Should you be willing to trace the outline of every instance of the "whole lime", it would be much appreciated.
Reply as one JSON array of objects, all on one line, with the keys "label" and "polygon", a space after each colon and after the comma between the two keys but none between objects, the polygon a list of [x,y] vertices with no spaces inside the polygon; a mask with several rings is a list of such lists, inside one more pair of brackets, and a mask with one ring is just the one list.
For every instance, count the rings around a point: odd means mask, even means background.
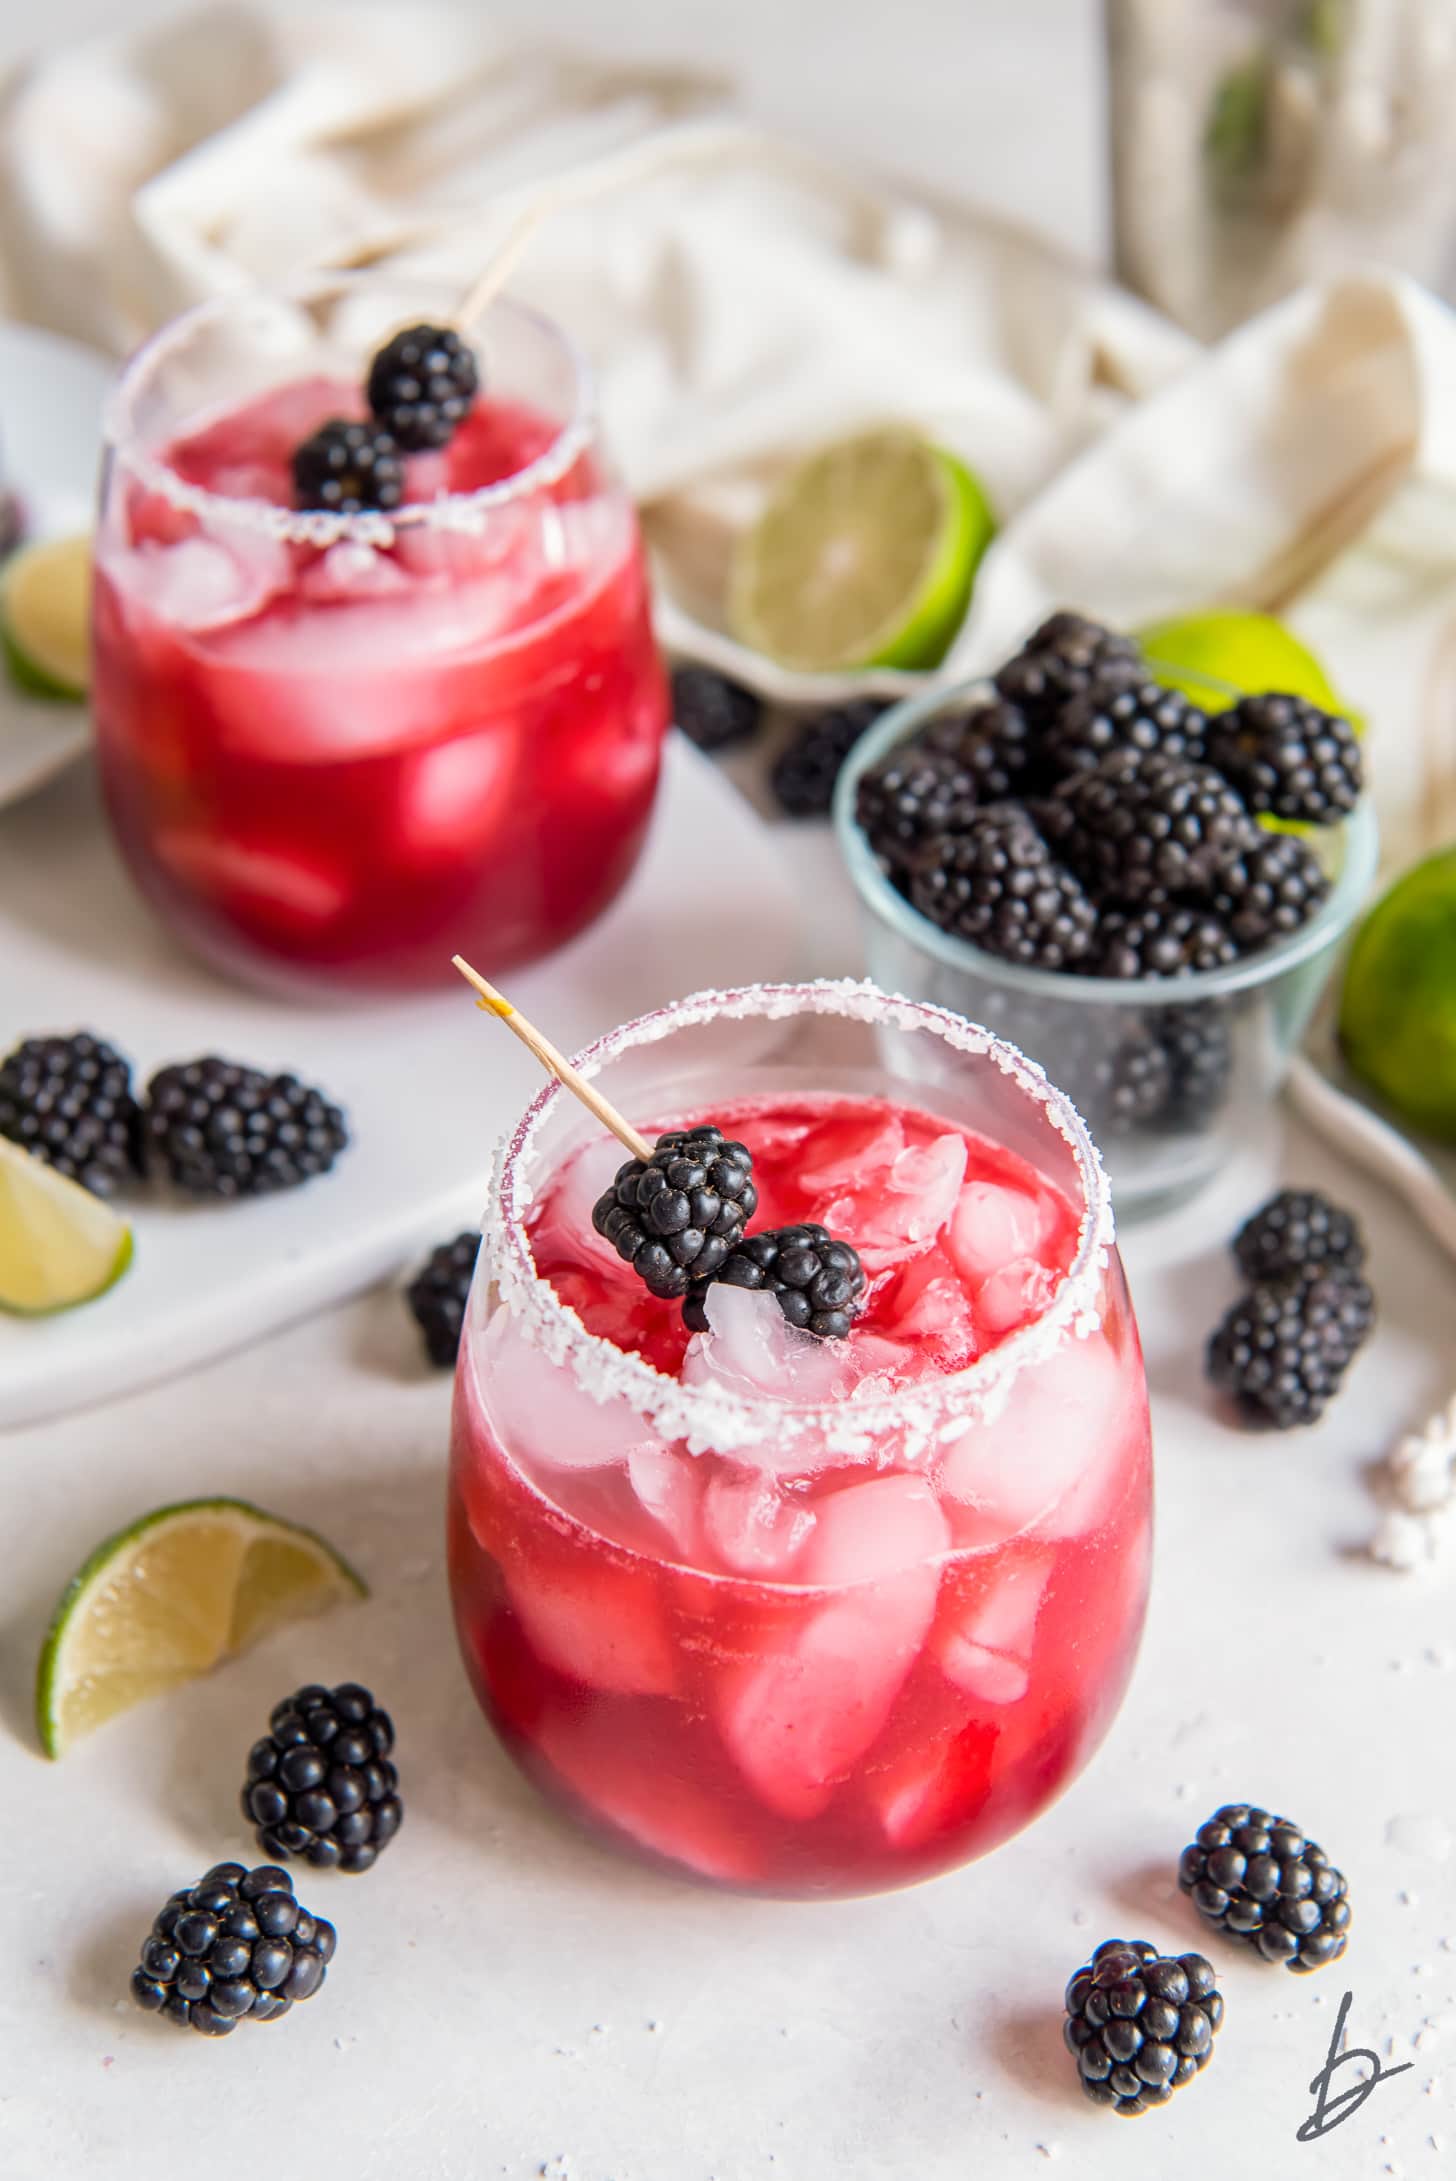
[{"label": "whole lime", "polygon": [[1313,652],[1283,622],[1270,615],[1218,607],[1150,624],[1135,632],[1155,679],[1180,691],[1204,710],[1221,711],[1242,695],[1281,693],[1299,696],[1323,709],[1353,718]]},{"label": "whole lime", "polygon": [[1435,853],[1400,878],[1369,913],[1357,934],[1344,977],[1339,1018],[1339,1038],[1349,1067],[1406,1123],[1437,1138],[1456,1142],[1456,849],[1456,845]]}]

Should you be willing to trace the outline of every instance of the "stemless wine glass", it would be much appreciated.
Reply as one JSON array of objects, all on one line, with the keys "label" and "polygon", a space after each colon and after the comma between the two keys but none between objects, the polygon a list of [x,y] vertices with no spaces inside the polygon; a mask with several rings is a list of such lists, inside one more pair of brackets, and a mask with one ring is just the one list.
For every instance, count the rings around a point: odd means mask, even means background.
[{"label": "stemless wine glass", "polygon": [[634,868],[655,795],[667,711],[634,509],[602,454],[587,367],[555,326],[500,300],[474,332],[483,388],[448,447],[407,457],[403,503],[389,512],[326,513],[293,507],[292,451],[329,417],[362,418],[368,357],[403,323],[446,320],[450,298],[423,283],[376,271],[280,294],[250,292],[209,302],[164,329],[129,363],[112,402],[96,549],[94,710],[102,779],[116,837],[137,885],[170,928],[222,969],[284,991],[411,987],[448,978],[451,951],[468,945],[500,969],[547,954],[597,918]]},{"label": "stemless wine glass", "polygon": [[[536,1268],[526,1211],[600,1131],[556,1083],[542,1089],[505,1147],[491,1192],[457,1372],[449,1504],[449,1570],[459,1641],[479,1701],[509,1751],[538,1786],[599,1834],[685,1876],[790,1897],[872,1892],[926,1877],[986,1852],[1030,1821],[1075,1774],[1106,1732],[1129,1676],[1144,1616],[1150,1556],[1151,1456],[1141,1351],[1114,1244],[1108,1192],[1095,1149],[1068,1101],[1010,1047],[949,1012],[861,985],[824,984],[705,994],[639,1019],[589,1047],[580,1064],[619,1109],[646,1125],[721,1114],[745,1097],[765,1115],[829,1095],[893,1102],[972,1131],[1069,1205],[1069,1269],[1021,1326],[964,1370],[927,1373],[898,1391],[798,1403],[730,1380],[674,1377],[592,1333]],[[588,1219],[586,1169],[568,1199]]]}]

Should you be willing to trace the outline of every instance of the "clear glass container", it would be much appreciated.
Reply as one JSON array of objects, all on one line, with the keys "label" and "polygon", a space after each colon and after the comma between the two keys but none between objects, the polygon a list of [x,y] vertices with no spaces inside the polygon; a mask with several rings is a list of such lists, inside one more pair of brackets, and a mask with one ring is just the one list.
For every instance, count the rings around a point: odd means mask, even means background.
[{"label": "clear glass container", "polygon": [[[1337,951],[1371,887],[1377,862],[1376,824],[1368,802],[1318,842],[1334,879],[1331,892],[1307,924],[1282,943],[1223,968],[1176,977],[1121,981],[1027,969],[990,955],[929,922],[889,883],[854,816],[858,780],[887,753],[942,711],[958,712],[981,685],[963,684],[911,700],[886,713],[855,746],[839,777],[835,803],[836,834],[861,905],[867,967],[878,983],[952,1009],[1015,1043],[1073,1098],[1103,1150],[1119,1212],[1124,1218],[1162,1210],[1193,1195],[1228,1162],[1278,1088],[1325,985]],[[1130,1078],[1151,1064],[1167,1082],[1166,1094],[1149,1118],[1128,1120]]]},{"label": "clear glass container", "polygon": [[1456,294],[1456,0],[1106,0],[1115,269],[1120,279],[1201,338],[1214,339],[1307,281],[1374,263],[1405,271],[1448,298]]},{"label": "clear glass container", "polygon": [[404,988],[447,979],[453,950],[475,951],[498,971],[552,951],[600,915],[633,870],[654,801],[667,708],[634,509],[601,451],[590,378],[581,358],[551,323],[500,300],[476,333],[483,391],[448,447],[407,457],[403,505],[349,515],[294,509],[291,451],[329,416],[361,417],[367,358],[402,324],[447,319],[451,298],[437,288],[374,271],[278,295],[252,291],[211,301],[165,328],[130,361],[111,404],[96,549],[94,708],[103,787],[118,843],[139,888],[171,929],[222,969],[281,990]]},{"label": "clear glass container", "polygon": [[[823,984],[698,995],[609,1034],[580,1060],[611,1101],[645,1126],[718,1113],[733,1099],[886,1098],[970,1128],[1025,1162],[1070,1210],[1067,1273],[1023,1325],[964,1369],[807,1401],[724,1378],[670,1374],[592,1334],[536,1269],[526,1213],[584,1145],[621,1160],[589,1115],[553,1082],[540,1092],[505,1149],[492,1187],[458,1366],[449,1501],[449,1573],[461,1650],[481,1705],[510,1752],[547,1795],[608,1841],[700,1880],[786,1897],[871,1892],[915,1881],[984,1853],[1029,1822],[1076,1775],[1106,1731],[1129,1677],[1145,1611],[1151,1538],[1151,1470],[1145,1378],[1097,1153],[1069,1103],[1008,1047],[954,1016],[859,985]],[[807,1368],[833,1371],[832,1343],[808,1343]],[[572,1196],[584,1222],[594,1187]]]}]

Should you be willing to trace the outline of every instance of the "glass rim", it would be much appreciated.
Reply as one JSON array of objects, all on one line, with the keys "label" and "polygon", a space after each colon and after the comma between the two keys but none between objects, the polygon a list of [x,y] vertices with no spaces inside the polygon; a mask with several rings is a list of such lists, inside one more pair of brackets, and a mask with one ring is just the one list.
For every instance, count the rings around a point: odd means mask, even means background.
[{"label": "glass rim", "polygon": [[1222,967],[1169,977],[1105,978],[1026,967],[990,954],[931,923],[891,883],[871,849],[855,813],[856,790],[861,776],[915,729],[943,709],[991,688],[983,675],[944,685],[894,704],[858,740],[841,770],[834,793],[833,821],[840,852],[861,903],[903,939],[941,963],[991,983],[1070,1004],[1149,1007],[1178,1006],[1223,998],[1267,983],[1310,960],[1335,942],[1354,920],[1375,878],[1379,853],[1378,825],[1368,792],[1332,832],[1343,842],[1343,859],[1325,900],[1305,924],[1274,945]]},{"label": "glass rim", "polygon": [[[538,495],[565,476],[596,439],[599,419],[595,378],[583,351],[554,319],[505,295],[494,298],[471,337],[478,348],[493,318],[504,316],[529,324],[555,342],[571,369],[572,408],[548,446],[519,472],[468,492],[444,493],[388,511],[371,509],[352,514],[285,508],[263,499],[222,494],[186,481],[142,441],[134,421],[135,401],[148,377],[206,323],[225,319],[250,304],[305,302],[370,290],[382,283],[377,270],[305,276],[277,286],[258,284],[228,291],[188,307],[144,340],[127,358],[106,399],[103,415],[104,449],[173,506],[219,525],[247,528],[289,542],[325,547],[341,541],[388,548],[399,529],[420,528],[467,534],[479,531],[494,511]],[[400,287],[447,294],[443,283],[414,275],[400,277]]]},{"label": "glass rim", "polygon": [[580,1388],[601,1403],[620,1395],[668,1438],[728,1454],[772,1435],[784,1441],[812,1437],[833,1454],[861,1455],[888,1433],[905,1432],[929,1442],[996,1410],[1018,1371],[1054,1352],[1066,1334],[1088,1335],[1100,1324],[1099,1294],[1115,1240],[1110,1186],[1096,1146],[1073,1102],[1010,1042],[936,1004],[885,991],[868,980],[812,980],[702,991],[655,1009],[603,1035],[574,1057],[581,1074],[593,1079],[616,1058],[709,1020],[788,1019],[809,1012],[936,1035],[953,1050],[989,1062],[1035,1106],[1072,1153],[1080,1185],[1077,1248],[1050,1301],[1033,1319],[963,1368],[874,1399],[791,1404],[714,1385],[689,1385],[591,1332],[537,1270],[524,1220],[536,1194],[529,1168],[541,1124],[571,1094],[552,1078],[542,1087],[497,1151],[482,1227],[481,1268],[532,1343],[556,1366],[570,1367]]}]

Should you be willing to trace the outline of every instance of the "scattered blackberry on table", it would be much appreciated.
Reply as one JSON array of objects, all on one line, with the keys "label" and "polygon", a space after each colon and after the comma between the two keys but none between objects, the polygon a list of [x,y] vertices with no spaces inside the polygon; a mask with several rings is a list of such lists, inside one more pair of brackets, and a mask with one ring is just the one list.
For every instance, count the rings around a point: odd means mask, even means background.
[{"label": "scattered blackberry on table", "polygon": [[1078,613],[1062,610],[1049,617],[993,678],[1000,696],[1022,709],[1037,730],[1051,726],[1067,703],[1097,682],[1141,678],[1144,671],[1137,648],[1129,639]]},{"label": "scattered blackberry on table", "polygon": [[672,716],[678,727],[701,751],[713,753],[753,738],[761,723],[763,706],[755,692],[706,666],[687,664],[674,668],[671,678]]},{"label": "scattered blackberry on table", "polygon": [[411,451],[445,447],[474,403],[481,382],[473,348],[452,328],[421,323],[398,332],[373,357],[367,378],[367,398],[373,415],[399,448]]},{"label": "scattered blackberry on table", "polygon": [[1226,781],[1209,767],[1166,756],[1142,757],[1132,750],[1113,752],[1089,771],[1070,775],[1051,800],[1047,814],[1053,840],[1097,898],[1138,907],[1158,894],[1201,896],[1210,890],[1221,867],[1257,842],[1256,824]]},{"label": "scattered blackberry on table", "polygon": [[401,504],[405,474],[392,437],[373,423],[335,419],[326,422],[297,448],[291,462],[296,504],[302,510],[349,514],[370,510],[389,511]]},{"label": "scattered blackberry on table", "polygon": [[1064,2039],[1078,2066],[1082,2087],[1089,2098],[1131,2118],[1165,2101],[1208,2063],[1225,2008],[1211,1964],[1196,1952],[1168,1958],[1147,1941],[1108,1940],[1096,1949],[1089,1963],[1072,1978],[1065,1995]]},{"label": "scattered blackberry on table", "polygon": [[804,818],[828,815],[840,771],[852,748],[886,708],[884,700],[864,698],[813,715],[801,725],[776,759],[770,774],[770,787],[781,808],[790,816]]},{"label": "scattered blackberry on table", "polygon": [[1154,903],[1140,910],[1109,910],[1100,919],[1089,966],[1098,975],[1120,980],[1148,977],[1168,977],[1212,970],[1237,960],[1238,950],[1228,929],[1211,910],[1172,903]]},{"label": "scattered blackberry on table", "polygon": [[479,1230],[470,1229],[437,1246],[406,1289],[406,1302],[421,1330],[430,1361],[441,1368],[452,1368],[456,1362],[467,1302],[480,1242]]},{"label": "scattered blackberry on table", "polygon": [[832,1238],[821,1224],[806,1223],[745,1237],[728,1255],[710,1281],[694,1282],[683,1303],[683,1317],[692,1331],[707,1331],[709,1324],[705,1306],[707,1288],[714,1283],[773,1293],[790,1325],[823,1338],[844,1338],[857,1312],[866,1277],[858,1254],[850,1244]]},{"label": "scattered blackberry on table", "polygon": [[593,1224],[658,1298],[678,1299],[695,1283],[712,1278],[739,1241],[758,1204],[750,1152],[710,1123],[689,1129],[668,1131],[658,1138],[650,1161],[630,1160],[619,1169],[611,1188],[598,1199],[592,1214]]},{"label": "scattered blackberry on table", "polygon": [[879,863],[897,880],[907,879],[929,844],[939,836],[963,829],[980,803],[974,776],[952,751],[923,748],[912,742],[898,746],[858,779],[856,793],[856,819]]},{"label": "scattered blackberry on table", "polygon": [[928,753],[950,755],[973,781],[978,802],[986,804],[1017,796],[1040,777],[1037,738],[1025,713],[1002,699],[983,697],[956,711],[939,713],[914,736],[914,742]]},{"label": "scattered blackberry on table", "polygon": [[1242,953],[1248,955],[1301,928],[1330,893],[1330,882],[1314,852],[1297,835],[1261,834],[1257,842],[1220,870],[1212,903]]},{"label": "scattered blackberry on table", "polygon": [[1233,1395],[1244,1417],[1252,1423],[1283,1430],[1315,1422],[1335,1393],[1374,1321],[1372,1291],[1359,1275],[1337,1267],[1302,1277],[1258,1285],[1231,1307],[1209,1341],[1206,1371],[1214,1384]]},{"label": "scattered blackberry on table", "polygon": [[1294,695],[1277,694],[1247,697],[1209,722],[1208,759],[1238,791],[1250,810],[1319,826],[1332,824],[1356,807],[1363,785],[1363,763],[1359,744],[1350,722]]},{"label": "scattered blackberry on table", "polygon": [[1181,1855],[1177,1882],[1208,1924],[1258,1952],[1265,1960],[1303,1974],[1326,1965],[1344,1954],[1351,1917],[1346,1880],[1321,1849],[1288,1820],[1252,1805],[1234,1804],[1220,1808]]},{"label": "scattered blackberry on table", "polygon": [[1001,802],[971,814],[962,830],[927,845],[912,880],[909,896],[915,908],[938,927],[1002,959],[1053,971],[1073,966],[1087,956],[1096,927],[1096,912],[1076,877],[1057,861],[1023,805]]},{"label": "scattered blackberry on table", "polygon": [[87,1031],[72,1035],[27,1038],[0,1062],[0,1134],[99,1196],[106,1198],[135,1178],[138,1168],[139,1109],[133,1094],[130,1066],[112,1046]]},{"label": "scattered blackberry on table", "polygon": [[1125,750],[1144,757],[1160,754],[1195,762],[1203,760],[1207,716],[1183,695],[1150,679],[1130,680],[1095,681],[1068,702],[1044,732],[1044,750],[1056,769],[1064,773],[1089,770],[1114,751]]},{"label": "scattered blackberry on table", "polygon": [[231,1861],[213,1866],[194,1887],[174,1893],[157,1916],[131,1980],[132,1998],[144,2009],[213,2037],[229,2034],[239,2019],[270,2021],[287,2012],[295,2001],[310,1998],[322,1984],[337,1941],[333,1924],[308,1912],[295,1898],[290,1874],[275,1866],[246,1867]]},{"label": "scattered blackberry on table", "polygon": [[1162,1126],[1173,1131],[1191,1131],[1205,1126],[1222,1108],[1229,1094],[1234,1067],[1232,1015],[1225,1003],[1210,1001],[1183,1006],[1159,1007],[1151,1018],[1159,1042],[1168,1058],[1171,1074],[1169,1097],[1160,1117]]},{"label": "scattered blackberry on table", "polygon": [[1334,1267],[1359,1274],[1365,1259],[1365,1243],[1355,1218],[1316,1191],[1285,1189],[1274,1196],[1241,1226],[1231,1246],[1239,1267],[1252,1284]]},{"label": "scattered blackberry on table", "polygon": [[268,1734],[251,1748],[241,1800],[244,1816],[256,1827],[259,1844],[270,1856],[303,1856],[311,1865],[357,1873],[369,1869],[397,1832],[403,1817],[396,1768],[390,1758],[395,1733],[389,1716],[362,1686],[347,1683],[332,1689],[309,1684],[273,1708]]},{"label": "scattered blackberry on table", "polygon": [[349,1140],[344,1114],[320,1091],[287,1074],[272,1075],[213,1055],[159,1070],[147,1087],[144,1121],[146,1164],[185,1192],[208,1197],[240,1198],[291,1188],[328,1171]]}]

